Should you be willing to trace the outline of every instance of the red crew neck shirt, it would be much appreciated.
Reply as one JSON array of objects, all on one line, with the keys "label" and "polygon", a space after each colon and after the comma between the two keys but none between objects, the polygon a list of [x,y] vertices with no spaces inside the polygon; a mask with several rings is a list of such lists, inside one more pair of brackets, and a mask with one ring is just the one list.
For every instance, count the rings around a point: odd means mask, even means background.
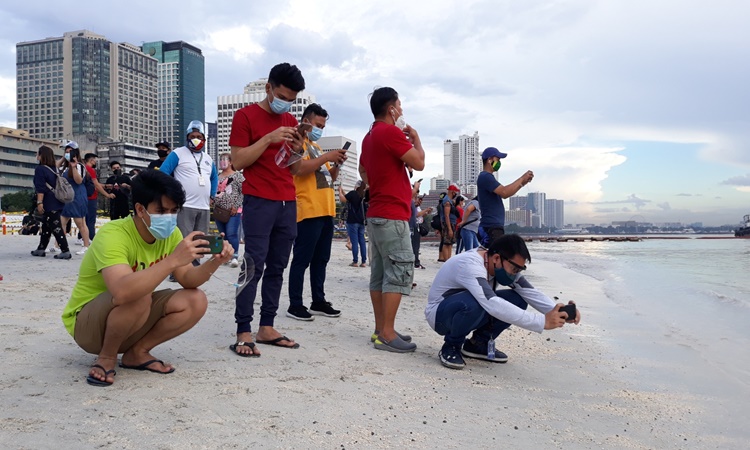
[{"label": "red crew neck shirt", "polygon": [[[279,168],[275,162],[275,157],[283,143],[271,143],[268,147],[254,163],[243,170],[244,181],[242,187],[243,194],[250,195],[274,201],[294,201],[296,197],[293,177],[289,168]],[[282,126],[296,127],[298,122],[291,114],[287,113],[278,115],[266,111],[257,104],[253,104],[242,108],[234,114],[229,142],[229,146],[246,147],[252,145],[264,136]]]},{"label": "red crew neck shirt", "polygon": [[367,173],[370,192],[370,201],[367,216],[387,219],[408,221],[411,216],[411,196],[412,190],[404,163],[400,158],[413,147],[399,128],[381,121],[376,121],[370,131],[363,139],[360,163]]},{"label": "red crew neck shirt", "polygon": [[[84,165],[88,173],[92,180],[97,179],[97,175],[95,169],[85,164]],[[94,192],[90,197],[89,195],[88,200],[96,200],[98,197],[98,192],[95,187]]]}]

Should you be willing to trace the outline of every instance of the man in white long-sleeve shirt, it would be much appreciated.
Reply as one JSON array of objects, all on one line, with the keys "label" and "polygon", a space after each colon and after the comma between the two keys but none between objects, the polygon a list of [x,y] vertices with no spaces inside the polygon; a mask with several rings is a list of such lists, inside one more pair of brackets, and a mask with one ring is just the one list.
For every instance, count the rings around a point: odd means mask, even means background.
[{"label": "man in white long-sleeve shirt", "polygon": [[[567,313],[559,310],[562,306],[534,288],[521,274],[531,258],[523,239],[514,233],[500,237],[492,242],[488,250],[482,247],[462,253],[446,261],[437,274],[429,292],[425,315],[429,324],[446,341],[439,354],[442,365],[450,368],[461,369],[466,365],[462,356],[503,363],[508,361],[507,355],[495,349],[494,341],[500,333],[512,325],[540,333],[544,330],[562,327],[566,322],[579,324],[581,317],[580,311],[570,319]],[[507,289],[494,290],[497,284],[505,285]],[[539,312],[527,311],[528,304]],[[472,338],[466,338],[473,331]]]}]

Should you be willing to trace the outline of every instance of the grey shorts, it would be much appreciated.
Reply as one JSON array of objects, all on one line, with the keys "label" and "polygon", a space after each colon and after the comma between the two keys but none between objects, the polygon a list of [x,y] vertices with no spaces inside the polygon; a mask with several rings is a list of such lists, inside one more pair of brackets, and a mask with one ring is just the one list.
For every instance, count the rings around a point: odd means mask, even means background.
[{"label": "grey shorts", "polygon": [[381,218],[367,218],[367,227],[370,244],[370,264],[371,268],[370,285],[370,290],[386,293],[398,293],[409,295],[411,291],[414,272],[414,263],[415,259],[411,241],[410,231],[408,222]]},{"label": "grey shorts", "polygon": [[[112,302],[113,295],[105,291],[84,306],[77,314],[74,330],[74,340],[83,350],[91,354],[100,354],[108,316],[114,306]],[[166,315],[166,305],[170,299],[178,290],[167,289],[154,292],[152,296],[152,303],[151,310],[145,324],[132,335],[125,339],[118,350],[118,354],[126,351],[142,338],[159,320]]]},{"label": "grey shorts", "polygon": [[206,234],[209,232],[210,216],[210,210],[206,210],[184,207],[179,210],[177,218],[177,226],[183,234],[183,238],[193,231],[200,231]]}]

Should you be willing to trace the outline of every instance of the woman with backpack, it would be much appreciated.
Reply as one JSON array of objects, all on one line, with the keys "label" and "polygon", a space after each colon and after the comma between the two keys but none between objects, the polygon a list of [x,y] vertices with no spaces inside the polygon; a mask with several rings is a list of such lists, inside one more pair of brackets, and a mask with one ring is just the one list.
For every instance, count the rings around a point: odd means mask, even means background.
[{"label": "woman with backpack", "polygon": [[62,252],[53,258],[58,259],[70,259],[71,256],[61,220],[61,213],[65,205],[54,196],[53,189],[56,185],[58,176],[53,150],[46,146],[41,146],[38,151],[37,158],[39,165],[35,168],[34,181],[36,196],[36,214],[42,224],[42,231],[38,248],[32,251],[32,256],[46,257],[46,249],[53,234]]},{"label": "woman with backpack", "polygon": [[79,150],[76,143],[75,147],[69,144],[65,148],[64,160],[62,160],[63,175],[70,183],[75,193],[75,197],[72,202],[65,204],[61,214],[62,225],[65,229],[71,217],[79,230],[83,239],[83,248],[79,251],[75,253],[82,256],[87,250],[90,243],[88,228],[86,224],[86,216],[88,209],[88,196],[87,189],[85,185],[85,179],[87,172],[82,162]]}]

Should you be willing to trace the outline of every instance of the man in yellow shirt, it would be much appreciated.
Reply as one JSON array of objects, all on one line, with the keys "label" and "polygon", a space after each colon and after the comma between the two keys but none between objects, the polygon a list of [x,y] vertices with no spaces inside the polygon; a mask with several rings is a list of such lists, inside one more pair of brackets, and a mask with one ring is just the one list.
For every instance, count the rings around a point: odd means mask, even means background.
[{"label": "man in yellow shirt", "polygon": [[[293,249],[293,255],[289,275],[289,289],[290,305],[286,316],[299,320],[310,321],[315,319],[312,314],[333,317],[340,317],[340,311],[333,308],[331,303],[325,300],[324,286],[327,264],[330,258],[335,206],[333,183],[338,177],[339,167],[347,158],[346,151],[342,149],[325,152],[315,143],[321,136],[329,114],[318,104],[312,103],[303,111],[302,122],[312,124],[312,129],[305,138],[303,146],[305,153],[300,169],[294,176],[297,208],[297,235]],[[309,311],[304,305],[303,296],[304,274],[309,266],[310,272],[312,304]]]},{"label": "man in yellow shirt", "polygon": [[[81,262],[78,279],[62,315],[62,320],[67,330],[82,349],[98,357],[88,373],[87,383],[97,386],[113,385],[118,353],[123,353],[119,367],[165,374],[174,372],[174,367],[152,356],[150,352],[155,347],[189,330],[201,319],[207,308],[207,295],[197,288],[208,280],[213,272],[232,257],[233,247],[225,240],[221,252],[202,265],[194,267],[191,261],[201,258],[208,250],[200,246],[209,244],[207,240],[193,238],[204,233],[194,231],[184,238],[176,225],[176,215],[185,201],[185,192],[177,180],[157,170],[146,170],[131,182],[134,211],[133,216],[111,221],[103,226]],[[171,272],[184,289],[153,291]]]}]

